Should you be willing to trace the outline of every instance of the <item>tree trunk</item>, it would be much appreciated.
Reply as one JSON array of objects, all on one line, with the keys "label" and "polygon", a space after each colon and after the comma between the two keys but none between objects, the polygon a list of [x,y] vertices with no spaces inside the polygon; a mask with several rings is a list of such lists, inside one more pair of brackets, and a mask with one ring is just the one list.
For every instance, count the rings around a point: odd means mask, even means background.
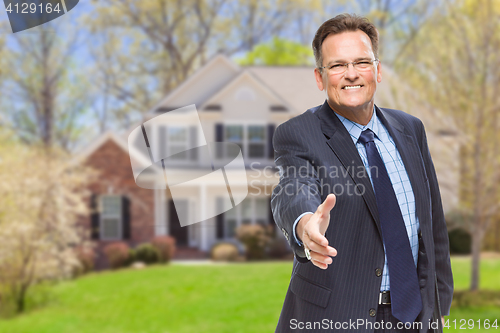
[{"label": "tree trunk", "polygon": [[25,308],[25,300],[27,288],[25,286],[21,286],[19,293],[17,296],[16,303],[16,311],[17,313],[21,313],[24,312]]},{"label": "tree trunk", "polygon": [[480,217],[476,217],[474,223],[477,226],[473,229],[472,240],[472,248],[471,271],[471,277],[470,290],[475,291],[479,289],[479,285],[480,273],[479,269],[480,267],[480,261],[481,239],[481,231],[478,226],[480,221],[476,221]]}]

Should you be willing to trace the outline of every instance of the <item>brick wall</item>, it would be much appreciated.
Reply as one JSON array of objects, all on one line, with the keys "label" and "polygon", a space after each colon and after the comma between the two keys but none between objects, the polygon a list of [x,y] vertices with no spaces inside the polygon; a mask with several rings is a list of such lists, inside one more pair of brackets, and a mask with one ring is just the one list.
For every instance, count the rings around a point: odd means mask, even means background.
[{"label": "brick wall", "polygon": [[[93,194],[106,194],[123,195],[128,197],[130,201],[130,240],[126,240],[130,246],[134,246],[139,243],[149,241],[154,237],[154,191],[138,187],[134,180],[128,153],[126,152],[111,139],[109,139],[103,144],[96,151],[87,158],[85,164],[91,167],[99,172],[98,181],[92,184],[89,184],[89,188]],[[97,249],[98,258],[97,261],[97,267],[102,268],[106,265],[102,253],[102,248],[112,241],[99,241]],[[90,231],[91,222],[90,216],[84,220]]]}]

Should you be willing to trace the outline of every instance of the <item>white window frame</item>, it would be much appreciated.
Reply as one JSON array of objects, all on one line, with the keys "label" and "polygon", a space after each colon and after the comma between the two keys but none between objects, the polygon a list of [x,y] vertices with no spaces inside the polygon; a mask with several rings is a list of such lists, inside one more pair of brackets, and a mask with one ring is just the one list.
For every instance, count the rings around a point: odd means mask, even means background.
[{"label": "white window frame", "polygon": [[[123,209],[122,204],[123,206],[122,197],[119,195],[100,195],[99,198],[100,209],[99,220],[99,234],[101,240],[123,240]],[[106,237],[104,231],[104,219],[117,219],[118,227],[118,235],[115,237]],[[117,198],[119,203],[119,214],[105,214],[104,205],[104,198]]]},{"label": "white window frame", "polygon": [[[268,147],[267,143],[268,141],[267,124],[250,122],[230,122],[224,124],[224,128],[223,139],[225,142],[240,143],[243,151],[243,158],[247,160],[256,161],[267,161],[268,151]],[[253,142],[249,140],[249,126],[258,126],[263,128],[264,132],[264,137],[262,141],[263,147],[263,156],[259,157],[249,157],[250,145],[252,143],[259,143],[261,142]],[[231,141],[227,139],[227,126],[241,126],[243,129],[242,138],[242,142]]]}]

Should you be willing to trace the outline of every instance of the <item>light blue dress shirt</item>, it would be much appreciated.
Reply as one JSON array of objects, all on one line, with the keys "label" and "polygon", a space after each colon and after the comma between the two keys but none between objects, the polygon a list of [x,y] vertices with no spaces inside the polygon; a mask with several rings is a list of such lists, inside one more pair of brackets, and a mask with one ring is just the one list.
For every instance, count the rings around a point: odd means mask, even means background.
[{"label": "light blue dress shirt", "polygon": [[[393,140],[385,127],[376,116],[375,109],[371,119],[365,127],[335,113],[349,133],[353,141],[364,164],[371,181],[371,175],[364,145],[358,141],[359,137],[364,130],[371,129],[375,135],[375,144],[384,163],[388,173],[396,195],[401,211],[409,239],[415,265],[417,265],[418,253],[418,234],[420,229],[418,219],[416,216],[414,194],[405,168],[400,155]],[[385,263],[382,276],[381,291],[390,290],[389,277],[389,272],[387,262],[387,257],[385,257]],[[302,216],[313,212],[305,212],[298,217],[294,223],[293,228],[294,237],[298,244],[302,244],[297,238],[295,233],[296,225]]]}]

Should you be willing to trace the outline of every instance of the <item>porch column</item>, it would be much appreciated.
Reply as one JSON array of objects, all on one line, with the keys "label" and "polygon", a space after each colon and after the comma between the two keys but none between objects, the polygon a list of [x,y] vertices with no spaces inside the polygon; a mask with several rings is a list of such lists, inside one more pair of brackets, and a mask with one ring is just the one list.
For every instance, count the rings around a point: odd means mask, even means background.
[{"label": "porch column", "polygon": [[[208,237],[208,226],[209,228],[208,221],[210,220],[205,220],[201,222],[200,221],[201,232],[200,249],[203,251],[207,251],[209,250]],[[200,212],[201,216],[207,216],[207,202],[206,185],[201,183],[200,188]]]}]

